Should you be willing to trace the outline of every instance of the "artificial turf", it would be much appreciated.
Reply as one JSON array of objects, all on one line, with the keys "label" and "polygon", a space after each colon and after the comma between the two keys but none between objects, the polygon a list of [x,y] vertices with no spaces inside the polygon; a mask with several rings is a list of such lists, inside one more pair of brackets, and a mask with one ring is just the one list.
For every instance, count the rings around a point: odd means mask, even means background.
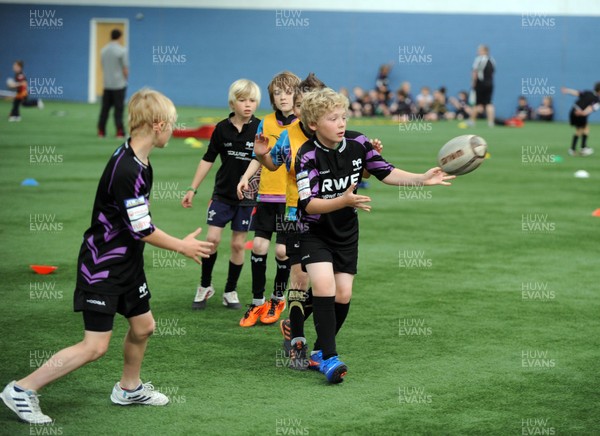
[{"label": "artificial turf", "polygon": [[[461,130],[456,122],[436,122],[415,130],[388,121],[359,119],[349,122],[349,128],[383,140],[385,157],[400,168],[419,173],[436,164],[437,151],[449,138],[467,133],[477,133],[488,141],[490,156],[476,172],[455,179],[451,188],[389,187],[372,178],[364,194],[372,196],[372,213],[360,212],[361,232],[359,266],[350,313],[338,337],[338,351],[350,370],[342,385],[328,386],[322,374],[289,370],[280,350],[281,336],[276,325],[242,329],[237,324],[243,313],[226,309],[219,303],[227,268],[229,232],[225,232],[212,280],[218,290],[205,311],[190,310],[201,268],[188,259],[146,246],[146,269],[158,331],[150,341],[141,375],[172,398],[168,407],[115,407],[108,398],[113,385],[120,378],[122,340],[127,324],[121,317],[116,320],[111,347],[105,357],[46,387],[41,393],[41,409],[56,421],[44,430],[18,422],[12,411],[0,406],[1,434],[236,434],[358,434],[598,434],[600,430],[600,384],[598,374],[600,311],[596,270],[600,219],[591,215],[600,205],[598,194],[599,157],[569,157],[566,152],[572,132],[566,123],[527,123],[524,128],[487,127],[483,121],[473,129]],[[71,311],[76,261],[82,235],[89,223],[93,199],[101,172],[120,140],[95,137],[97,105],[49,102],[43,111],[23,109],[21,123],[0,123],[0,234],[2,245],[0,268],[1,384],[23,377],[55,351],[82,339],[82,316]],[[155,183],[150,205],[156,226],[181,237],[200,226],[206,227],[204,214],[217,164],[200,188],[192,210],[183,209],[179,202],[206,148],[192,148],[181,139],[172,139],[168,148],[152,153]],[[217,120],[227,116],[227,109],[179,108],[179,126],[194,127],[213,117]],[[251,303],[249,259],[237,287],[243,304]],[[55,264],[59,269],[49,276],[35,275],[29,264]],[[593,124],[589,142],[600,150],[600,129]],[[271,251],[267,274],[272,284],[275,257]],[[579,168],[590,172],[589,180],[572,177]],[[310,341],[315,340],[311,318],[306,329]],[[20,186],[28,177],[36,180],[40,186]],[[9,102],[1,102],[0,112],[9,113]]]}]

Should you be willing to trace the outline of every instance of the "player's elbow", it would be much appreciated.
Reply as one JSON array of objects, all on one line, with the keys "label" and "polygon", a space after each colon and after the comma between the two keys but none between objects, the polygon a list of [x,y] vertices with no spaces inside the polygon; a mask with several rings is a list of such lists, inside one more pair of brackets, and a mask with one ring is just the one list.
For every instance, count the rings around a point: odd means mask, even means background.
[{"label": "player's elbow", "polygon": [[277,166],[274,164],[270,162],[266,162],[265,165],[265,167],[269,170],[273,172],[277,171],[279,168],[279,166]]},{"label": "player's elbow", "polygon": [[314,203],[315,202],[308,202],[305,206],[304,208],[305,212],[309,215],[318,214],[319,212],[316,207]]}]

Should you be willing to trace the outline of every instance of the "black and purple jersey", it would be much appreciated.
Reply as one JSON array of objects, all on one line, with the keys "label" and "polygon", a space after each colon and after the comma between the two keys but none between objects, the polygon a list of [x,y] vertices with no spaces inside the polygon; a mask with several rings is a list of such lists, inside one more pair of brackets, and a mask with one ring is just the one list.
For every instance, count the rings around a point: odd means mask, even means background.
[{"label": "black and purple jersey", "polygon": [[306,208],[310,201],[315,198],[327,199],[339,197],[354,183],[361,183],[364,168],[381,181],[390,174],[394,168],[391,164],[384,160],[380,154],[374,149],[366,136],[358,132],[346,131],[343,141],[339,144],[337,149],[330,149],[319,143],[315,135],[302,145],[297,154],[295,164],[297,185],[299,196],[300,222],[303,229],[307,232],[318,236],[329,244],[340,246],[355,244],[358,240],[358,221],[356,208],[348,207],[325,214],[310,215],[306,213]]},{"label": "black and purple jersey", "polygon": [[592,106],[593,110],[596,111],[600,109],[600,97],[593,92],[588,90],[583,90],[585,91],[580,91],[579,96],[577,100],[574,105],[574,109],[577,109],[582,111],[586,109],[587,107]]},{"label": "black and purple jersey", "polygon": [[217,124],[213,133],[207,151],[201,160],[214,163],[218,155],[221,159],[221,165],[216,174],[212,198],[230,205],[238,205],[251,206],[255,205],[255,201],[246,199],[240,201],[237,196],[237,185],[252,159],[255,136],[261,120],[253,116],[242,128],[241,133],[231,121],[233,111],[227,119],[223,120]]},{"label": "black and purple jersey", "polygon": [[149,209],[149,197],[153,179],[151,166],[143,163],[138,159],[129,145],[129,139],[115,151],[105,168],[98,185],[92,213],[91,225],[84,235],[78,259],[77,288],[87,292],[109,295],[118,295],[128,291],[144,277],[143,264],[143,252],[145,244],[141,239],[153,233],[155,229]]}]

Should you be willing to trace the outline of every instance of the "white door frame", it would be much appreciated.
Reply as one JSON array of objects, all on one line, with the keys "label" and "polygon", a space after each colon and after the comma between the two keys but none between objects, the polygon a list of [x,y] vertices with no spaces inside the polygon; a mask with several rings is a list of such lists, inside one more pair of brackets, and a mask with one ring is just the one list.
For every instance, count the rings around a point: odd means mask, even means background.
[{"label": "white door frame", "polygon": [[[97,101],[96,90],[96,82],[98,79],[96,76],[96,69],[97,65],[96,60],[96,47],[97,39],[96,26],[100,23],[107,23],[124,24],[124,34],[123,36],[125,45],[128,49],[129,41],[129,19],[109,18],[94,18],[90,20],[90,34],[89,57],[88,91],[88,103],[94,103]],[[128,56],[129,54],[129,48],[128,50]]]}]

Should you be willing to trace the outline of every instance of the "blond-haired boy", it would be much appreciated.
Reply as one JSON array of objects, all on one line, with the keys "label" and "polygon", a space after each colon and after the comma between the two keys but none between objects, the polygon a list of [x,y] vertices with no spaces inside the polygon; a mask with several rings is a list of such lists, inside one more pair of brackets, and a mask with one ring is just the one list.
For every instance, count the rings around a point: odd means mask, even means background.
[{"label": "blond-haired boy", "polygon": [[217,257],[217,250],[225,226],[230,223],[232,231],[228,276],[223,295],[223,305],[228,308],[237,309],[241,307],[236,289],[238,280],[244,263],[245,243],[250,226],[252,210],[256,203],[252,197],[237,198],[236,186],[252,159],[254,140],[260,121],[254,114],[260,102],[261,93],[257,84],[247,79],[239,79],[230,85],[228,98],[231,111],[228,117],[217,124],[212,136],[207,150],[199,164],[191,184],[181,204],[185,208],[192,207],[193,198],[198,188],[212,167],[217,157],[220,156],[221,166],[217,172],[212,196],[207,212],[207,222],[208,226],[207,241],[214,243],[214,250],[202,265],[201,279],[192,305],[193,309],[205,309],[208,300],[215,292],[212,282],[212,273]]},{"label": "blond-haired boy", "polygon": [[374,149],[367,137],[358,132],[346,131],[346,119],[349,103],[346,97],[327,88],[305,94],[301,110],[302,123],[315,132],[315,136],[302,145],[297,154],[295,163],[297,187],[299,196],[300,227],[306,231],[300,237],[301,261],[309,276],[313,291],[313,314],[320,350],[314,350],[310,358],[310,367],[321,371],[332,384],[342,382],[348,368],[337,356],[335,337],[342,325],[348,312],[354,276],[357,271],[358,247],[358,224],[357,209],[370,211],[370,197],[355,194],[356,188],[362,179],[364,169],[388,185],[422,184],[426,185],[441,184],[446,185],[455,176],[448,176],[438,168],[433,168],[422,174],[409,173],[393,167]]},{"label": "blond-haired boy", "polygon": [[110,397],[112,402],[121,405],[139,404],[152,405],[166,405],[168,398],[140,379],[141,366],[149,336],[154,332],[155,324],[149,305],[150,294],[143,267],[143,252],[145,243],[184,254],[199,263],[201,257],[207,257],[212,249],[212,244],[194,239],[200,234],[201,228],[181,239],[171,236],[154,226],[149,209],[149,197],[152,184],[152,169],[148,157],[154,148],[164,148],[171,136],[173,124],[177,117],[175,106],[166,96],[154,90],[142,89],[132,96],[128,106],[129,116],[130,138],[113,153],[100,179],[93,207],[91,225],[85,233],[79,255],[74,303],[74,310],[83,312],[85,336],[81,342],[57,352],[42,366],[24,378],[8,384],[0,395],[6,406],[15,412],[21,420],[35,424],[47,424],[53,420],[41,412],[37,392],[41,388],[105,354],[109,346],[115,314],[120,312],[128,321],[129,325],[124,344],[124,366],[120,381],[115,384]]}]

